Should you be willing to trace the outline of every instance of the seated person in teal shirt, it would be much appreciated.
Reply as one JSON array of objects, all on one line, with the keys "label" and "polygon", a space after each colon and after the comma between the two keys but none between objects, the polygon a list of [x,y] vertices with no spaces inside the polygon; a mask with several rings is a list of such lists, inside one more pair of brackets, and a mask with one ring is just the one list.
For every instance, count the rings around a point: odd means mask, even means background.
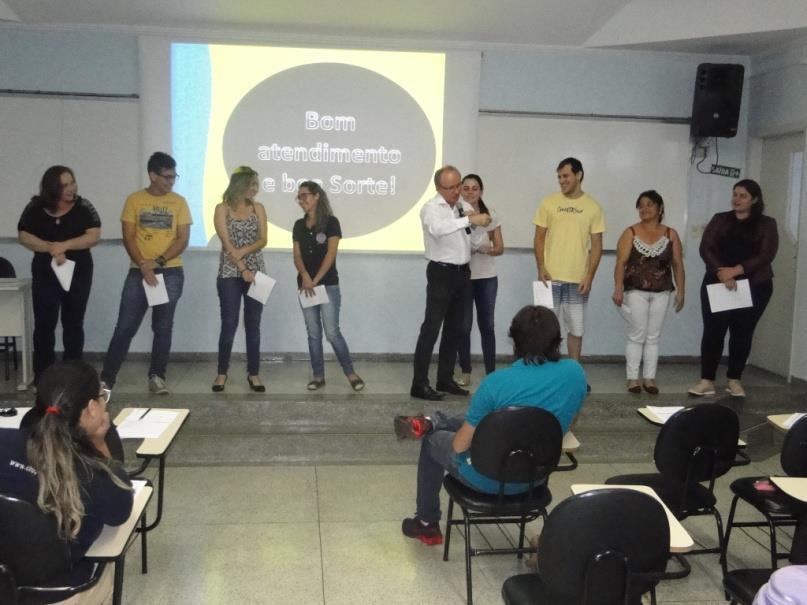
[{"label": "seated person in teal shirt", "polygon": [[[554,413],[564,433],[568,431],[586,396],[586,378],[580,363],[571,359],[561,359],[559,348],[561,341],[559,322],[551,309],[538,306],[525,306],[512,319],[509,335],[514,345],[514,363],[487,376],[474,394],[466,416],[448,417],[439,412],[431,416],[395,417],[395,431],[399,438],[422,438],[418,468],[416,510],[415,517],[404,519],[402,529],[405,536],[418,539],[428,545],[442,544],[442,535],[439,524],[441,517],[439,494],[444,473],[448,472],[465,484],[477,490],[489,493],[498,493],[498,484],[475,470],[470,459],[469,450],[476,425],[488,414],[496,410],[512,406],[541,408]],[[517,493],[527,488],[517,483],[506,487],[506,493]]]}]

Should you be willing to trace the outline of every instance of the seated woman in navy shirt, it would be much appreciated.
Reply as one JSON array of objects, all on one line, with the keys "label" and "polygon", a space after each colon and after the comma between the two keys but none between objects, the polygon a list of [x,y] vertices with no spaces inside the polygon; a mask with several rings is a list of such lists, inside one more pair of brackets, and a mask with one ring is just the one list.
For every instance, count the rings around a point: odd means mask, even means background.
[{"label": "seated woman in navy shirt", "polygon": [[[73,361],[56,363],[44,371],[39,381],[35,407],[26,419],[26,427],[19,429],[0,429],[0,493],[32,502],[56,519],[59,536],[70,543],[72,566],[69,583],[78,584],[87,580],[91,566],[83,557],[105,525],[120,525],[128,519],[134,502],[131,484],[122,468],[112,460],[105,438],[110,426],[110,418],[106,409],[107,395],[102,391],[97,373],[89,364]],[[112,566],[108,566],[90,598],[89,591],[80,594],[91,602],[104,602],[104,596],[99,591],[112,592]]]}]

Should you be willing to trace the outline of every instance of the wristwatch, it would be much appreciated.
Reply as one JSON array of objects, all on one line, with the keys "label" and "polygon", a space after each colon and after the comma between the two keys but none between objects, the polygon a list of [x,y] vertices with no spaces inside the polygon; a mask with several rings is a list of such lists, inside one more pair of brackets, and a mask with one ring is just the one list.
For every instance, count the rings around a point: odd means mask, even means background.
[{"label": "wristwatch", "polygon": [[166,263],[166,259],[162,254],[154,259],[158,266],[163,267],[164,267]]}]

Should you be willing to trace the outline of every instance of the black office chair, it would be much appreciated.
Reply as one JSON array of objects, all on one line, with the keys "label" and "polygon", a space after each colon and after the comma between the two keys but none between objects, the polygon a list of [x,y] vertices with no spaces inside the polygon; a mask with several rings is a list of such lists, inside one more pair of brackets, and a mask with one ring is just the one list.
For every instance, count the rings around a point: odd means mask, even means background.
[{"label": "black office chair", "polygon": [[[783,492],[770,482],[768,477],[745,477],[734,480],[730,487],[734,495],[726,528],[725,548],[727,552],[732,527],[768,527],[770,539],[771,570],[775,570],[779,559],[787,558],[789,553],[777,552],[776,527],[796,526],[799,517],[807,512],[807,503],[794,499]],[[802,417],[790,429],[785,436],[780,457],[781,468],[786,475],[796,477],[807,477],[807,417]],[[765,521],[753,521],[735,522],[734,518],[737,505],[740,500],[750,504],[764,517]],[[758,489],[757,482],[763,482],[764,489]]]},{"label": "black office chair", "polygon": [[[445,477],[443,484],[449,496],[444,553],[443,560],[448,560],[452,525],[464,525],[467,602],[472,605],[472,584],[471,557],[486,554],[518,554],[519,559],[533,548],[524,546],[526,523],[541,517],[546,520],[546,509],[552,498],[547,482],[549,474],[556,468],[561,454],[562,434],[560,424],[553,414],[545,410],[532,407],[509,407],[486,415],[476,428],[471,444],[470,453],[474,468],[483,475],[500,483],[497,495],[480,492],[465,485],[451,475]],[[471,526],[485,524],[519,524],[519,544],[511,548],[492,549],[475,549],[471,547]],[[505,483],[525,483],[529,489],[516,495],[504,495]],[[454,503],[462,509],[463,519],[452,519]]]},{"label": "black office chair", "polygon": [[693,550],[686,554],[718,553],[725,574],[725,556],[722,519],[717,507],[714,492],[715,480],[725,474],[735,463],[738,447],[739,425],[736,413],[729,408],[718,404],[700,404],[678,411],[662,426],[655,445],[654,458],[659,473],[622,475],[609,478],[605,484],[647,485],[653,489],[679,521],[691,516],[713,515],[717,526],[718,547]]},{"label": "black office chair", "polygon": [[660,580],[684,577],[686,572],[665,573],[670,543],[670,529],[663,507],[652,497],[637,491],[621,489],[603,489],[583,493],[560,502],[548,517],[539,540],[538,573],[519,574],[506,580],[501,590],[505,605],[639,605],[643,594],[651,591],[651,602],[655,603],[655,587]]},{"label": "black office chair", "polygon": [[6,495],[0,494],[0,590],[0,603],[28,605],[61,601],[90,588],[97,583],[103,570],[103,564],[88,565],[88,578],[80,584],[71,584],[70,575],[71,566],[69,544],[58,537],[55,517],[42,512],[35,504]]},{"label": "black office chair", "polygon": [[[10,336],[3,336],[0,340],[0,352],[4,353],[5,380],[8,381],[10,378],[10,363],[13,359],[14,371],[18,369],[16,342],[16,337]],[[0,257],[0,278],[16,278],[16,273],[14,267],[6,258]]]}]

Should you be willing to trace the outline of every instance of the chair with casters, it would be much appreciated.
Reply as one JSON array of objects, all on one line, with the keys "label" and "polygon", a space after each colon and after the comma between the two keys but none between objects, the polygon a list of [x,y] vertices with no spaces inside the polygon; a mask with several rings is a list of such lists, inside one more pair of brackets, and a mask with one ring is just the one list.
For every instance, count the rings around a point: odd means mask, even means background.
[{"label": "chair with casters", "polygon": [[716,479],[724,475],[734,466],[738,448],[739,422],[736,413],[728,407],[712,403],[686,407],[675,414],[661,427],[654,449],[654,460],[659,473],[633,474],[610,477],[605,484],[646,485],[653,489],[678,520],[682,520],[692,516],[713,515],[717,528],[717,547],[694,550],[686,554],[719,554],[722,568],[725,574],[725,555],[722,518],[717,508],[714,487]]},{"label": "chair with casters", "polygon": [[56,521],[54,517],[41,511],[35,504],[6,495],[0,494],[0,551],[0,595],[2,603],[30,605],[61,601],[89,589],[97,583],[103,570],[103,564],[88,564],[86,578],[77,584],[70,578],[71,564],[69,543],[58,537]]},{"label": "chair with casters", "polygon": [[[776,570],[778,560],[789,557],[789,552],[777,552],[776,527],[795,526],[800,516],[807,513],[807,503],[788,496],[772,483],[768,477],[757,476],[739,478],[732,482],[730,488],[734,494],[727,523],[725,539],[725,548],[727,552],[732,527],[765,527],[769,528],[771,566],[771,570]],[[780,458],[781,467],[786,475],[794,477],[807,477],[807,417],[801,417],[785,435]],[[765,520],[747,521],[734,521],[737,505],[741,500],[751,506],[763,516]]]},{"label": "chair with casters", "polygon": [[651,592],[651,603],[655,604],[655,587],[661,579],[683,578],[689,570],[665,573],[670,547],[670,530],[666,514],[661,505],[652,497],[637,491],[624,489],[600,489],[573,496],[559,503],[549,515],[539,539],[537,573],[520,574],[507,579],[501,589],[505,605],[639,605],[643,594]]},{"label": "chair with casters", "polygon": [[[10,365],[12,360],[15,372],[18,368],[17,352],[16,343],[16,337],[12,336],[2,336],[0,339],[0,350],[4,355],[5,380],[10,380]],[[11,262],[7,258],[0,257],[0,278],[16,278],[16,272]]]},{"label": "chair with casters", "polygon": [[[546,509],[552,498],[547,482],[549,474],[557,467],[561,454],[562,434],[560,424],[552,413],[535,407],[508,407],[491,413],[483,418],[475,429],[470,449],[470,457],[477,472],[499,483],[498,493],[490,494],[470,488],[451,475],[445,476],[443,485],[449,497],[443,561],[448,560],[452,525],[464,525],[467,602],[472,605],[472,580],[471,557],[488,554],[517,554],[519,558],[533,550],[528,544],[525,548],[525,525],[539,517],[546,519]],[[471,548],[471,525],[517,524],[519,528],[518,545],[511,543],[511,548]],[[524,490],[521,494],[505,495],[505,486],[509,483],[522,483]],[[455,502],[462,512],[462,519],[452,519]]]}]

